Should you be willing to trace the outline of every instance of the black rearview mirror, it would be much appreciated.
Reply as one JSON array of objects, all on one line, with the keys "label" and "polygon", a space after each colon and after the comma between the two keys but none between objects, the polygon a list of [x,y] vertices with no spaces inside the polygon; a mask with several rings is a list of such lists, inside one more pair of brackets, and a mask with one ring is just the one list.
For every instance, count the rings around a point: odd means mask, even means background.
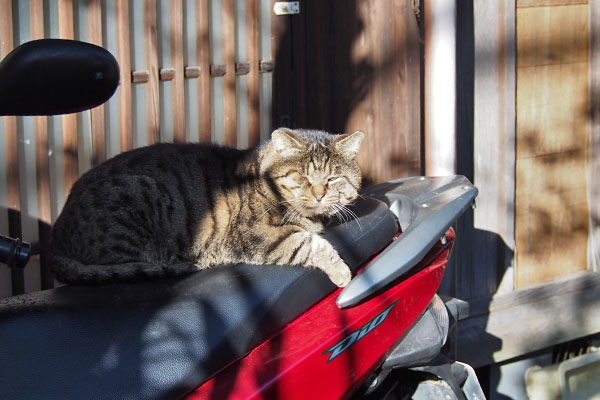
[{"label": "black rearview mirror", "polygon": [[50,115],[74,113],[95,107],[107,101],[114,93],[119,83],[120,76],[118,64],[110,52],[101,47],[80,41],[56,39],[42,39],[24,43],[16,48],[4,58],[0,64],[0,115]]}]

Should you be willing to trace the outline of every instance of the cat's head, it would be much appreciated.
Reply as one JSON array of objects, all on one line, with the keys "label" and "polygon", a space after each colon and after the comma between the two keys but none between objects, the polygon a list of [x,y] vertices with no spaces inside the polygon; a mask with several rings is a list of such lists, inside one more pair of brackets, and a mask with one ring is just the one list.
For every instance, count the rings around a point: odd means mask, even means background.
[{"label": "cat's head", "polygon": [[310,217],[335,214],[343,211],[343,207],[357,199],[361,181],[361,172],[355,157],[360,148],[364,133],[358,131],[352,134],[334,135],[322,131],[304,130],[294,130],[283,128],[274,131],[270,142],[265,149],[266,155],[263,159],[273,187],[287,207],[297,211],[301,216]]}]

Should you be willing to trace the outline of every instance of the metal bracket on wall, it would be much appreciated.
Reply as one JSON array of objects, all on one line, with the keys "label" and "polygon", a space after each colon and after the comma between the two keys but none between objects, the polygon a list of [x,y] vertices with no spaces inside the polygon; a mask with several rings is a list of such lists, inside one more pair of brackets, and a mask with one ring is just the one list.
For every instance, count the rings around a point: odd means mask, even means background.
[{"label": "metal bracket on wall", "polygon": [[273,9],[274,13],[279,16],[284,15],[294,15],[300,13],[300,8],[299,1],[294,1],[290,2],[275,2]]}]

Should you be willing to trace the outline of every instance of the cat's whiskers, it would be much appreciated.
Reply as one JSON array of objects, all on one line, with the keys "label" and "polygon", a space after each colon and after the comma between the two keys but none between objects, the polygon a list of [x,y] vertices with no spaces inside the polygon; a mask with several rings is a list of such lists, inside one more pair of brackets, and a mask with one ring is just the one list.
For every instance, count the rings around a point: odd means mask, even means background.
[{"label": "cat's whiskers", "polygon": [[346,223],[354,219],[358,225],[360,230],[362,231],[362,225],[357,215],[350,209],[344,205],[338,203],[334,203],[331,207],[332,207],[334,211],[336,216],[341,222]]},{"label": "cat's whiskers", "polygon": [[268,207],[258,218],[259,219],[261,218],[272,209],[279,206],[287,204],[291,204],[297,201],[297,200],[293,199],[295,200],[289,200],[277,202]]},{"label": "cat's whiskers", "polygon": [[299,211],[294,208],[290,207],[291,208],[288,208],[284,214],[283,220],[282,221],[282,225],[286,225],[292,223],[296,218],[300,216],[300,211]]}]

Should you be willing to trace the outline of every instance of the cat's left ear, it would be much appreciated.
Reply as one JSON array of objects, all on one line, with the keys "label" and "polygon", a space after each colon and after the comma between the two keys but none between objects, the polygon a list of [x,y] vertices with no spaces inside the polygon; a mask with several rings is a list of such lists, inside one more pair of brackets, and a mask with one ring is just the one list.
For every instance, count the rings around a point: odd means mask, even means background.
[{"label": "cat's left ear", "polygon": [[339,135],[335,140],[335,147],[337,151],[338,151],[346,157],[350,159],[354,158],[360,149],[361,143],[364,137],[364,133],[360,131],[357,131],[351,134],[347,134]]},{"label": "cat's left ear", "polygon": [[279,128],[272,133],[271,138],[272,143],[275,150],[279,154],[284,157],[292,156],[297,154],[306,148],[306,144],[305,143],[300,136],[290,129],[283,128]]}]

